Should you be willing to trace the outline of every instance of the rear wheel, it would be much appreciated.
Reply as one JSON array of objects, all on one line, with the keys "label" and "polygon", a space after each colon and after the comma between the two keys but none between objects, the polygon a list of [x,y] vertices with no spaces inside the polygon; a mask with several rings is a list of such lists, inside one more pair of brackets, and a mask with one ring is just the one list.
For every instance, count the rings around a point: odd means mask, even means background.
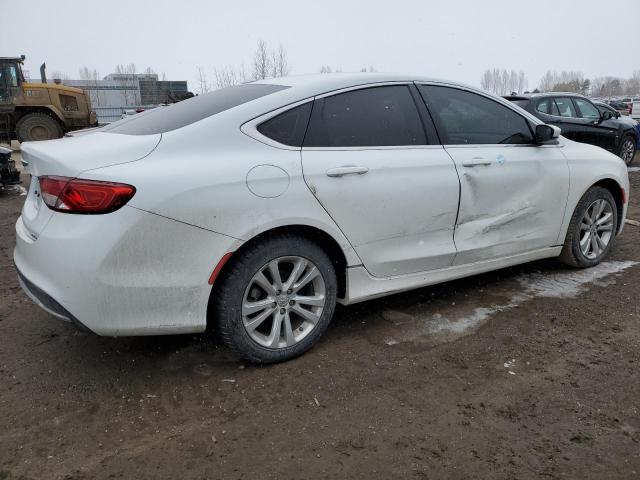
[{"label": "rear wheel", "polygon": [[634,158],[636,149],[636,142],[632,135],[626,135],[623,139],[621,143],[619,154],[620,158],[624,160],[627,165],[631,164]]},{"label": "rear wheel", "polygon": [[21,142],[28,141],[36,141],[56,139],[63,137],[63,131],[61,126],[57,121],[47,114],[39,112],[24,115],[17,123],[16,130],[18,138]]},{"label": "rear wheel", "polygon": [[562,262],[570,266],[583,268],[596,265],[602,261],[609,252],[613,244],[617,230],[618,221],[616,204],[614,198],[608,190],[602,187],[592,187],[583,196],[578,203],[571,220],[560,258]]},{"label": "rear wheel", "polygon": [[329,325],[335,309],[337,285],[334,267],[329,257],[319,246],[306,238],[293,235],[277,235],[255,243],[236,257],[218,286],[214,285],[212,300],[218,329],[224,342],[247,360],[258,363],[271,363],[287,360],[305,352],[316,343]]}]

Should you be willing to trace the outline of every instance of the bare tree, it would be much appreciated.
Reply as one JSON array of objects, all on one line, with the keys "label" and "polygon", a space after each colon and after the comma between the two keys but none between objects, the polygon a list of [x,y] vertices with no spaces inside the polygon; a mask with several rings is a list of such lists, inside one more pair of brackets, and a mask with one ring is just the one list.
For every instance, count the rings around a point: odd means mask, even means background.
[{"label": "bare tree", "polygon": [[201,66],[197,66],[198,76],[198,92],[199,94],[203,94],[208,92],[211,90],[210,85],[207,79],[206,74],[203,70]]},{"label": "bare tree", "polygon": [[139,101],[137,93],[138,86],[137,83],[136,68],[135,64],[131,63],[126,66],[122,64],[116,65],[115,69],[115,73],[118,74],[118,81],[123,88],[122,93],[125,105],[136,105]]},{"label": "bare tree", "polygon": [[556,91],[567,91],[576,93],[587,94],[590,87],[590,81],[584,77],[584,73],[577,71],[564,71],[560,72],[554,71],[547,71],[540,81],[538,89],[543,92]]},{"label": "bare tree", "polygon": [[509,71],[505,69],[487,69],[481,77],[481,88],[497,95],[504,95],[512,93],[521,93],[526,90],[528,83],[527,77],[522,70],[518,72],[514,70]]},{"label": "bare tree", "polygon": [[288,65],[287,54],[281,43],[280,43],[277,51],[273,50],[272,53],[272,77],[282,77],[287,76],[290,72]]},{"label": "bare tree", "polygon": [[102,105],[102,96],[101,92],[98,88],[99,72],[95,69],[90,69],[86,66],[83,66],[79,72],[80,79],[84,80],[89,88],[88,89],[90,100],[93,106],[98,106]]},{"label": "bare tree", "polygon": [[52,72],[52,77],[53,79],[68,80],[69,78],[70,77],[66,74],[58,70]]},{"label": "bare tree", "polygon": [[640,95],[640,70],[635,70],[630,78],[626,79],[624,82],[624,95],[635,96]]},{"label": "bare tree", "polygon": [[333,71],[330,65],[322,65],[320,69],[320,73],[323,74],[332,73]]},{"label": "bare tree", "polygon": [[271,59],[267,49],[266,41],[259,39],[258,44],[254,53],[253,62],[253,71],[252,76],[254,80],[267,79],[272,70],[271,65]]},{"label": "bare tree", "polygon": [[606,98],[618,96],[623,94],[623,82],[620,78],[610,77],[598,77],[593,79],[591,83],[591,91],[593,95]]}]

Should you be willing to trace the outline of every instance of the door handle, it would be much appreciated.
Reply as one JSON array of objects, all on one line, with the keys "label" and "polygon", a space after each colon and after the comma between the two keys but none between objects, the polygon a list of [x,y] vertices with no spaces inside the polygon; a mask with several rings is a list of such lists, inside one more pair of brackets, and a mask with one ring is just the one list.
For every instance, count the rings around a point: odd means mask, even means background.
[{"label": "door handle", "polygon": [[346,175],[355,174],[361,175],[366,173],[370,170],[366,167],[362,166],[346,165],[348,166],[343,166],[330,169],[326,171],[327,176],[332,177],[341,177]]},{"label": "door handle", "polygon": [[492,165],[492,161],[481,157],[474,157],[472,158],[467,160],[463,160],[462,165],[465,167],[486,166]]}]

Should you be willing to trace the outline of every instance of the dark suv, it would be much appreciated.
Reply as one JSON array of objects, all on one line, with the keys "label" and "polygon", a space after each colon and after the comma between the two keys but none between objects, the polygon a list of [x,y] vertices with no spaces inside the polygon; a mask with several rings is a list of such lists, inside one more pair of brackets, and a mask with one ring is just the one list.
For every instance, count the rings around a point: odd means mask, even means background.
[{"label": "dark suv", "polygon": [[515,103],[548,124],[560,127],[563,136],[572,140],[599,146],[619,156],[628,164],[632,162],[635,154],[638,133],[631,123],[614,117],[613,113],[606,111],[601,113],[593,103],[583,96],[572,93],[552,93],[529,94],[506,96],[505,98]]}]

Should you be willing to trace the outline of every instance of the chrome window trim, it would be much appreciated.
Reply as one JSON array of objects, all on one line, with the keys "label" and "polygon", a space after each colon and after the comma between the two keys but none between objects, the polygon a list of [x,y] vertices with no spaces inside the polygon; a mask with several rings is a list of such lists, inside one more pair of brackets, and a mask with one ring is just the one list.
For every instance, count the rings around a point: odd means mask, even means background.
[{"label": "chrome window trim", "polygon": [[435,145],[404,145],[382,146],[363,146],[341,147],[303,147],[301,151],[360,151],[383,150],[411,150],[440,149],[445,147],[440,144]]},{"label": "chrome window trim", "polygon": [[453,148],[505,147],[551,147],[556,148],[565,146],[560,143],[555,145],[517,144],[453,144],[449,145],[437,144],[415,145],[379,146],[329,147],[296,147],[283,144],[261,134],[257,129],[258,125],[278,115],[296,107],[316,100],[351,91],[383,86],[404,85],[408,86],[413,84],[417,86],[421,85],[440,86],[458,89],[479,95],[502,105],[534,124],[545,124],[541,120],[529,113],[519,108],[515,108],[513,103],[474,88],[447,82],[434,81],[406,80],[400,81],[375,82],[352,86],[330,91],[294,102],[256,117],[242,124],[239,129],[246,135],[266,145],[285,150],[296,151],[348,151],[426,149]]}]

